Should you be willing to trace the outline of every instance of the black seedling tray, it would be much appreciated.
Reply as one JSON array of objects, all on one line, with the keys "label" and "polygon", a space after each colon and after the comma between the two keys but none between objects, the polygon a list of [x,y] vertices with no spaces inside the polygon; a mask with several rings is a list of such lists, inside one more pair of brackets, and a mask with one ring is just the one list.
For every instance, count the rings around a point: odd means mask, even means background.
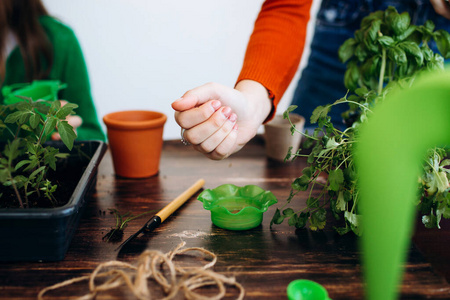
[{"label": "black seedling tray", "polygon": [[[57,167],[57,172],[68,172],[80,174],[79,179],[67,203],[63,206],[52,208],[30,208],[26,209],[14,208],[0,208],[0,261],[56,261],[63,260],[76,230],[86,202],[85,196],[87,192],[96,181],[98,167],[107,147],[103,141],[77,141],[74,147],[79,145],[82,152],[88,156],[90,160],[84,155],[70,155],[63,165]],[[60,142],[51,142],[51,147],[60,148],[62,152],[66,152],[65,146]]]}]

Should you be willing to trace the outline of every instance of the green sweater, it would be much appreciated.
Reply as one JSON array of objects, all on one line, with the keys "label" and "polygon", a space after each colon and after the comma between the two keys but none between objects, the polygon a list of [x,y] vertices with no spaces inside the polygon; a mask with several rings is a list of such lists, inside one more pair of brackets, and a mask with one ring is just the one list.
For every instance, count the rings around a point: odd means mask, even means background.
[{"label": "green sweater", "polygon": [[[48,35],[49,39],[53,46],[54,59],[52,68],[48,80],[58,80],[63,83],[68,84],[66,88],[59,91],[58,98],[79,105],[75,112],[84,120],[82,124],[77,130],[77,140],[100,140],[105,141],[105,135],[100,125],[90,90],[90,86],[86,64],[82,52],[81,48],[74,33],[70,28],[51,17],[47,16],[42,16],[39,21]],[[20,52],[19,47],[16,47],[7,58],[5,79],[2,86],[27,82],[24,62]],[[3,103],[3,96],[0,92],[0,99]]]}]

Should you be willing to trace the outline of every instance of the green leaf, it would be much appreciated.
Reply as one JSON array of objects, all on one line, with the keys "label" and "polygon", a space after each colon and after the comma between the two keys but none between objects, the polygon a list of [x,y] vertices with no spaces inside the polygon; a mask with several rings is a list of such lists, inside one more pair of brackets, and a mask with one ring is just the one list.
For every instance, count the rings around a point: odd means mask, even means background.
[{"label": "green leaf", "polygon": [[307,189],[309,185],[310,177],[306,176],[307,175],[303,175],[298,178],[297,177],[291,185],[292,189],[302,191],[308,190]]},{"label": "green leaf", "polygon": [[336,209],[340,211],[345,211],[346,209],[346,203],[344,198],[344,194],[342,190],[340,190],[338,195],[336,203]]},{"label": "green leaf", "polygon": [[20,142],[18,139],[16,139],[11,142],[9,140],[8,143],[5,147],[4,153],[5,155],[9,160],[11,162],[16,158],[18,157],[19,153],[18,148],[19,150]]},{"label": "green leaf", "polygon": [[17,111],[12,113],[7,116],[4,122],[7,123],[14,123],[18,122],[21,117],[22,119],[22,116],[28,114],[28,112],[21,111]]},{"label": "green leaf", "polygon": [[309,213],[303,212],[298,216],[295,226],[295,227],[300,229],[305,227],[307,222],[309,218]]},{"label": "green leaf", "polygon": [[429,61],[433,59],[434,55],[433,51],[426,45],[422,45],[420,48],[422,52],[423,56],[426,61]]},{"label": "green leaf", "polygon": [[289,114],[293,111],[299,106],[295,105],[291,105],[284,111],[283,116],[284,119],[289,119]]},{"label": "green leaf", "polygon": [[348,38],[339,48],[338,53],[340,61],[344,63],[348,60],[353,56],[355,52],[355,48],[357,44],[356,40],[353,38]]},{"label": "green leaf", "polygon": [[345,218],[347,222],[348,221],[351,226],[353,232],[359,236],[362,234],[361,217],[362,216],[346,211],[345,210],[344,217]]},{"label": "green leaf", "polygon": [[44,161],[46,165],[48,165],[51,169],[56,170],[56,163],[59,151],[58,149],[48,146],[46,147],[47,151],[44,157]]},{"label": "green leaf", "polygon": [[424,60],[423,54],[418,45],[413,42],[407,41],[406,41],[398,44],[398,47],[404,51],[407,54],[414,57],[416,61],[417,65],[421,66],[423,64],[423,60]]},{"label": "green leaf", "polygon": [[296,225],[298,221],[298,216],[295,214],[291,214],[288,221],[288,225],[291,226],[296,226]]},{"label": "green leaf", "polygon": [[40,122],[40,115],[36,113],[30,116],[30,124],[31,128],[36,129]]},{"label": "green leaf", "polygon": [[14,169],[14,171],[17,171],[18,170],[25,165],[31,163],[31,161],[29,160],[21,160],[23,161],[19,161],[16,165]]},{"label": "green leaf", "polygon": [[385,11],[385,21],[387,26],[392,28],[394,25],[394,24],[398,18],[399,15],[398,12],[395,7],[391,6],[389,6]]},{"label": "green leaf", "polygon": [[354,91],[357,87],[358,89],[358,81],[360,77],[360,73],[358,67],[355,63],[350,63],[347,65],[347,69],[344,76],[344,81],[345,87],[351,91]]},{"label": "green leaf", "polygon": [[323,118],[327,117],[331,107],[331,105],[327,105],[323,106],[318,106],[313,112],[310,119],[310,122],[313,124],[317,122],[319,118]]},{"label": "green leaf", "polygon": [[58,121],[58,126],[57,124],[59,134],[60,134],[62,142],[64,143],[69,150],[71,150],[73,146],[74,140],[75,140],[77,136],[71,125],[66,121]]},{"label": "green leaf", "polygon": [[308,167],[306,167],[302,170],[302,174],[308,177],[309,178],[313,175],[314,171],[314,167],[312,166]]},{"label": "green leaf", "polygon": [[397,15],[393,17],[392,25],[392,29],[394,30],[395,35],[399,36],[400,35],[406,31],[410,24],[410,22],[411,20],[409,15],[408,12],[404,12],[401,14]]},{"label": "green leaf", "polygon": [[389,48],[387,54],[388,52],[388,57],[393,61],[399,65],[403,65],[407,63],[407,58],[405,52],[399,47],[391,47],[393,48]]},{"label": "green leaf", "polygon": [[443,167],[450,166],[450,159],[445,159],[441,161],[439,165],[441,167]]},{"label": "green leaf", "polygon": [[436,71],[443,70],[444,68],[444,61],[442,56],[436,53],[435,53],[431,60],[428,62],[427,66],[426,66],[428,70],[432,71]]},{"label": "green leaf", "polygon": [[361,63],[362,62],[367,58],[368,54],[366,50],[367,50],[364,44],[358,44],[355,49],[355,55]]},{"label": "green leaf", "polygon": [[425,28],[430,32],[434,31],[435,27],[435,25],[433,21],[431,20],[427,20],[424,25]]},{"label": "green leaf", "polygon": [[366,60],[366,61],[361,67],[361,72],[366,79],[371,79],[374,75],[378,76],[377,72],[379,69],[380,56],[374,56]]},{"label": "green leaf", "polygon": [[[411,39],[415,41],[417,40],[416,36],[414,35],[415,31],[416,33],[417,27],[418,26],[412,25],[410,27],[406,29],[403,33],[397,36],[397,40],[399,41],[403,41],[407,39]],[[417,44],[420,44],[420,38],[417,42]]]},{"label": "green leaf", "polygon": [[340,186],[342,185],[344,181],[344,177],[343,172],[341,169],[330,170],[328,177],[329,187],[328,185],[328,190],[337,191],[335,192],[339,191]]},{"label": "green leaf", "polygon": [[284,220],[285,217],[281,215],[280,210],[277,208],[272,219],[270,223],[270,226],[272,226],[272,224],[281,224]]},{"label": "green leaf", "polygon": [[283,215],[287,217],[291,217],[291,216],[295,215],[295,213],[293,209],[292,208],[288,208],[284,210],[283,211]]},{"label": "green leaf", "polygon": [[52,101],[51,104],[49,111],[49,113],[51,116],[55,116],[55,115],[59,110],[61,107],[61,102],[59,101]]},{"label": "green leaf", "polygon": [[344,235],[351,231],[351,227],[347,226],[345,227],[334,227],[334,228],[339,235]]},{"label": "green leaf", "polygon": [[434,34],[434,38],[436,42],[437,48],[444,58],[450,58],[450,34],[446,31],[441,29],[441,30],[436,31]]},{"label": "green leaf", "polygon": [[45,123],[44,130],[44,135],[46,136],[53,132],[56,128],[57,122],[58,121],[55,117],[51,116],[49,117],[48,117]]},{"label": "green leaf", "polygon": [[387,48],[394,46],[395,42],[393,38],[389,36],[380,36],[382,37],[378,37],[377,41],[384,47]]},{"label": "green leaf", "polygon": [[45,172],[45,168],[47,167],[43,166],[39,168],[35,170],[35,171],[30,174],[29,178],[32,179],[36,177],[39,173],[44,172]]},{"label": "green leaf", "polygon": [[378,36],[378,32],[380,31],[380,26],[382,21],[378,19],[372,22],[370,27],[367,32],[368,36],[372,42],[376,40]]},{"label": "green leaf", "polygon": [[355,181],[357,177],[357,174],[355,170],[352,165],[344,169],[344,178],[346,182],[348,182]]},{"label": "green leaf", "polygon": [[335,137],[334,136],[329,139],[328,140],[326,143],[326,149],[333,149],[337,148],[340,144],[335,141]]},{"label": "green leaf", "polygon": [[78,105],[71,103],[67,103],[59,109],[56,113],[55,116],[59,119],[64,119],[69,115],[73,113],[74,113],[74,109],[78,107]]},{"label": "green leaf", "polygon": [[326,210],[323,208],[319,208],[319,209],[315,211],[311,214],[310,221],[310,229],[314,231],[320,229],[320,230],[324,228],[326,224]]},{"label": "green leaf", "polygon": [[427,228],[433,228],[437,227],[437,221],[436,216],[435,216],[432,214],[428,215],[426,215],[422,217],[422,222],[425,226]]}]

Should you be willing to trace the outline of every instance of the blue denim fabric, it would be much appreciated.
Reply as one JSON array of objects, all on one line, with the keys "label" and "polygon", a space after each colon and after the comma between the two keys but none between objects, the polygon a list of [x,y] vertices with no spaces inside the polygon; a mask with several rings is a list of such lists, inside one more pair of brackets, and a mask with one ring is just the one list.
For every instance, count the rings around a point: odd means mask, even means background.
[{"label": "blue denim fabric", "polygon": [[[323,0],[317,16],[314,35],[311,44],[311,53],[307,65],[302,72],[291,104],[298,105],[296,113],[303,115],[306,120],[305,128],[315,128],[310,124],[309,119],[313,111],[317,106],[331,103],[343,97],[347,91],[343,82],[346,66],[338,60],[338,49],[343,42],[354,35],[354,31],[358,29],[363,18],[373,11],[384,10],[389,6],[394,6],[401,13],[407,10],[411,17],[411,22],[418,25],[423,25],[427,19],[434,21],[437,29],[445,29],[450,31],[450,21],[436,14],[428,0]],[[338,128],[346,128],[342,121],[341,113],[347,110],[348,106],[342,104],[333,107],[330,113],[333,123]],[[435,44],[429,46],[435,50]]]}]

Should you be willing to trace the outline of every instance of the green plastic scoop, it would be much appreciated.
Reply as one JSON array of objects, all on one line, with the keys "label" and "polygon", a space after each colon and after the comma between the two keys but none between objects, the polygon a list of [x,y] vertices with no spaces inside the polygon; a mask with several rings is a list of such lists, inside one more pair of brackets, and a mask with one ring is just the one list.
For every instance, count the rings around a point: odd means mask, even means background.
[{"label": "green plastic scoop", "polygon": [[450,144],[450,73],[424,74],[410,89],[392,91],[382,103],[378,104],[368,122],[361,127],[357,148],[354,154],[359,176],[361,209],[363,217],[363,234],[362,239],[363,261],[367,286],[367,298],[385,300],[396,299],[398,294],[398,285],[402,277],[404,263],[412,231],[415,212],[414,202],[418,199],[417,184],[426,150],[434,147]]}]

